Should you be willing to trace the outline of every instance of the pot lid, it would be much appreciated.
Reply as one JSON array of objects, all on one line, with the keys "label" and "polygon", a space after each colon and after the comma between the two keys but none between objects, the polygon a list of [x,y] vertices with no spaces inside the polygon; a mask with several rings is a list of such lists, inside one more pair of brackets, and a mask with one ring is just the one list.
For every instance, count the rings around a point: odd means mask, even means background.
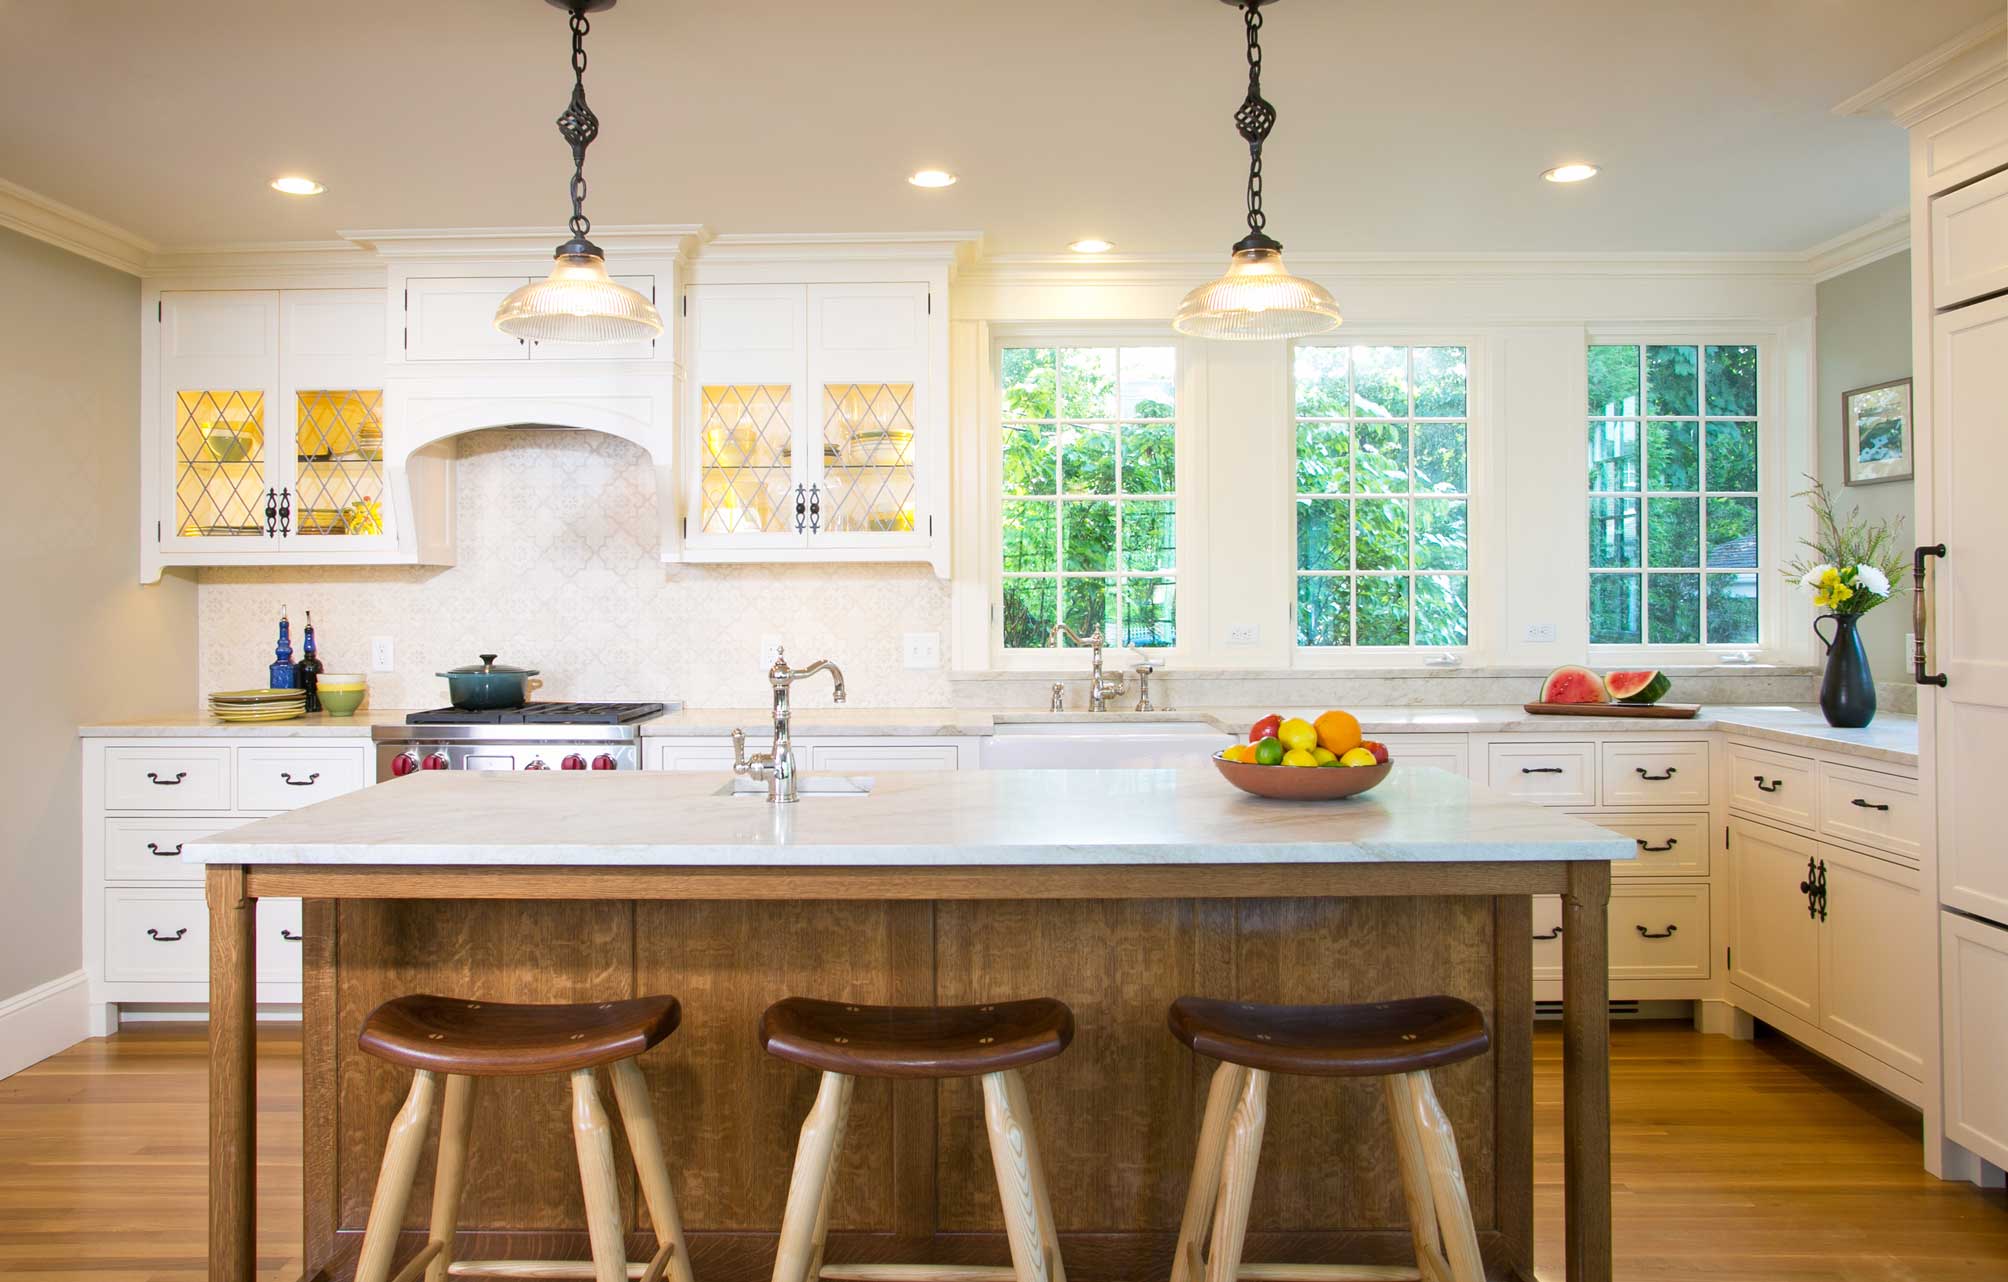
[{"label": "pot lid", "polygon": [[475,665],[466,665],[436,674],[443,677],[466,675],[485,675],[489,674],[522,676],[526,677],[538,675],[538,670],[521,668],[510,665],[499,665],[494,662],[497,656],[493,654],[481,654],[482,663]]}]

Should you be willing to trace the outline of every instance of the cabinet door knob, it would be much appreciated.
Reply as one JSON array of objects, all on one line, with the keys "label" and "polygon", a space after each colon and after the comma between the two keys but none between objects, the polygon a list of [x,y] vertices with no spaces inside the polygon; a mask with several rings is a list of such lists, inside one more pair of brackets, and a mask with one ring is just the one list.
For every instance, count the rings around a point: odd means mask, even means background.
[{"label": "cabinet door knob", "polygon": [[149,928],[146,932],[147,937],[157,942],[178,942],[186,936],[188,928],[183,926],[171,934],[164,934],[156,928]]},{"label": "cabinet door knob", "polygon": [[1636,773],[1641,779],[1649,781],[1663,781],[1672,779],[1676,773],[1676,768],[1668,766],[1662,774],[1652,774],[1644,767],[1636,767]]},{"label": "cabinet door knob", "polygon": [[1644,924],[1637,924],[1636,928],[1637,932],[1641,937],[1649,939],[1660,939],[1672,937],[1677,932],[1677,926],[1673,924],[1668,924],[1663,932],[1652,932]]}]

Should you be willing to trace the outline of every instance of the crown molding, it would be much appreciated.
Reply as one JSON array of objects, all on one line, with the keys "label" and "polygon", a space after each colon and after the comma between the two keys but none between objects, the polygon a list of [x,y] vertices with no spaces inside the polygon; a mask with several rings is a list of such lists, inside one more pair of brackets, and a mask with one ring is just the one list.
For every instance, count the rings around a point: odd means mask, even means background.
[{"label": "crown molding", "polygon": [[875,233],[723,233],[710,238],[703,247],[703,258],[739,262],[778,262],[840,258],[876,260],[923,260],[947,263],[954,267],[966,267],[980,258],[983,232],[970,230]]},{"label": "crown molding", "polygon": [[1811,248],[1805,254],[1806,265],[1814,284],[1820,283],[1908,249],[1910,245],[1909,217],[1907,210],[1895,210]]},{"label": "crown molding", "polygon": [[1997,11],[1993,15],[1832,107],[1832,113],[1841,116],[1865,116],[1885,111],[1905,127],[2008,75],[2008,12]]},{"label": "crown molding", "polygon": [[[1292,270],[1315,279],[1402,280],[1425,282],[1461,282],[1566,277],[1605,278],[1734,276],[1804,282],[1808,277],[1806,252],[1732,253],[1300,253],[1287,255]],[[1217,276],[1227,263],[1225,255],[1130,255],[1001,255],[979,259],[959,280],[971,284],[1112,285],[1195,285]]]},{"label": "crown molding", "polygon": [[158,246],[130,231],[0,178],[0,226],[129,274],[140,275],[148,258],[158,250]]},{"label": "crown molding", "polygon": [[[549,257],[563,230],[547,226],[532,227],[399,229],[338,231],[343,241],[387,258],[494,258],[533,254]],[[596,225],[589,234],[592,240],[607,250],[639,255],[654,255],[682,258],[712,238],[710,229],[702,224]]]}]

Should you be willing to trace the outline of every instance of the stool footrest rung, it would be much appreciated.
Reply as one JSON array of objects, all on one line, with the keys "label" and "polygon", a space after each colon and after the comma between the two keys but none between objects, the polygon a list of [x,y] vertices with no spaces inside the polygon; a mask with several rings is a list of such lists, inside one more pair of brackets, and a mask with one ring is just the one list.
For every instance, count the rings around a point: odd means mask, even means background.
[{"label": "stool footrest rung", "polygon": [[1245,1264],[1239,1267],[1236,1275],[1240,1282],[1422,1282],[1423,1273],[1413,1266],[1343,1265],[1270,1263],[1266,1264]]},{"label": "stool footrest rung", "polygon": [[393,1277],[392,1282],[413,1282],[422,1275],[430,1261],[444,1249],[444,1242],[434,1240],[429,1242]]},{"label": "stool footrest rung", "polygon": [[[530,1280],[541,1282],[592,1282],[597,1276],[594,1263],[589,1260],[468,1260],[452,1262],[446,1272],[453,1277],[486,1277]],[[651,1264],[629,1262],[626,1266],[627,1277],[638,1281],[647,1275]]]},{"label": "stool footrest rung", "polygon": [[847,1263],[827,1265],[820,1270],[819,1277],[825,1282],[1010,1282],[1017,1276],[1010,1266],[993,1266],[937,1264]]}]

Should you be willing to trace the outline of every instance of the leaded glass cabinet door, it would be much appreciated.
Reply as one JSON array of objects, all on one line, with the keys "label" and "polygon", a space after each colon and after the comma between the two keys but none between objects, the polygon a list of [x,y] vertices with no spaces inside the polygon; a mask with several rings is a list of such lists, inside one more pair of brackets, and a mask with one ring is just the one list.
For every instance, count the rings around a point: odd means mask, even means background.
[{"label": "leaded glass cabinet door", "polygon": [[931,538],[924,486],[932,442],[923,428],[929,376],[928,290],[924,284],[817,285],[808,287],[809,383],[814,402],[810,545],[831,550],[924,548]]},{"label": "leaded glass cabinet door", "polygon": [[815,402],[805,394],[805,295],[801,286],[716,285],[692,287],[689,293],[691,373],[687,393],[687,489],[684,506],[685,546],[695,553],[748,554],[730,559],[757,559],[756,552],[805,548],[811,524],[809,487],[815,464],[804,455],[816,453]]},{"label": "leaded glass cabinet door", "polygon": [[270,449],[274,433],[284,434],[279,391],[279,295],[269,291],[163,293],[159,313],[161,491],[156,498],[157,538],[163,550],[268,553],[279,539],[280,476]]},{"label": "leaded glass cabinet door", "polygon": [[382,294],[366,290],[285,291],[281,314],[283,403],[274,423],[273,459],[286,501],[286,544],[304,551],[358,550],[394,543],[393,506],[385,490],[383,365],[385,332]]}]

